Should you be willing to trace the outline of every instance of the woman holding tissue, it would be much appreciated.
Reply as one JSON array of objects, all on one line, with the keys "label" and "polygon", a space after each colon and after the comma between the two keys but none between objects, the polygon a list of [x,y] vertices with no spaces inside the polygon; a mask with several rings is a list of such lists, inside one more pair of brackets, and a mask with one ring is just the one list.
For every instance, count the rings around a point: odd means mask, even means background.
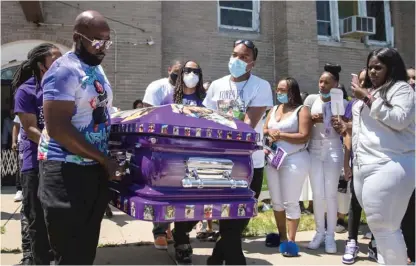
[{"label": "woman holding tissue", "polygon": [[[318,249],[325,240],[325,251],[328,253],[336,253],[337,251],[334,235],[335,229],[337,222],[337,195],[339,179],[343,163],[343,149],[340,135],[333,129],[331,121],[332,114],[331,107],[331,89],[339,87],[339,74],[342,68],[338,65],[326,64],[323,72],[319,80],[319,95],[309,95],[303,105],[310,107],[313,126],[311,132],[311,137],[308,148],[310,153],[310,158],[311,166],[309,174],[313,195],[314,215],[316,226],[316,233],[313,239],[308,246],[309,249]],[[341,106],[337,105],[340,113],[349,104],[346,100],[342,100]],[[327,228],[325,232],[325,205],[327,214]]]},{"label": "woman holding tissue", "polygon": [[368,224],[377,242],[377,250],[383,257],[386,265],[407,265],[406,247],[400,226],[410,198],[415,186],[415,107],[414,90],[407,82],[407,76],[404,63],[398,52],[391,48],[381,48],[370,53],[367,59],[367,72],[363,89],[358,83],[352,83],[352,89],[355,96],[359,101],[353,106],[352,144],[354,156],[353,171],[355,191],[358,201],[365,211]]},{"label": "woman holding tissue", "polygon": [[[265,152],[271,160],[266,168],[268,184],[272,200],[275,218],[280,235],[280,252],[285,256],[290,257],[297,256],[299,248],[295,243],[295,238],[298,224],[301,214],[299,203],[299,199],[305,179],[308,175],[309,171],[309,154],[306,149],[312,123],[309,109],[303,107],[299,87],[297,81],[292,78],[287,78],[279,81],[276,91],[277,95],[277,99],[281,104],[273,108],[268,115],[264,127],[264,135],[268,139],[269,146]],[[279,152],[285,155],[283,162],[277,163],[273,163],[273,155],[279,154]],[[288,235],[286,231],[286,219],[288,226]]]}]

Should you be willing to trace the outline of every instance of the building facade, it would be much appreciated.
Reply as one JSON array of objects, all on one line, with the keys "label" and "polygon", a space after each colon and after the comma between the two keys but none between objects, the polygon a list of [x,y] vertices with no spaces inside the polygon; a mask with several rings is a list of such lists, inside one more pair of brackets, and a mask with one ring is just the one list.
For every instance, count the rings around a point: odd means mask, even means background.
[{"label": "building facade", "polygon": [[[357,73],[365,64],[369,51],[378,47],[388,46],[397,48],[403,57],[407,67],[415,65],[415,1],[370,1],[362,0],[357,1],[192,1],[147,1],[127,2],[91,1],[70,2],[53,1],[37,2],[1,1],[2,80],[11,73],[10,68],[19,63],[26,55],[30,46],[42,40],[58,44],[65,51],[72,47],[72,27],[76,16],[82,11],[92,9],[100,12],[107,17],[112,31],[112,39],[114,43],[103,63],[106,72],[115,92],[114,105],[123,108],[130,108],[134,100],[143,97],[145,89],[150,82],[167,75],[167,68],[171,61],[176,59],[197,61],[202,67],[205,81],[213,80],[228,74],[228,63],[234,41],[238,39],[252,39],[260,50],[254,73],[274,84],[280,77],[293,76],[299,81],[302,91],[317,92],[319,76],[325,63],[336,63],[342,65],[341,82],[349,87],[352,73]],[[368,37],[362,35],[350,37],[345,36],[342,25],[343,19],[352,16],[375,17],[375,34]],[[2,87],[2,105],[4,96]]]}]

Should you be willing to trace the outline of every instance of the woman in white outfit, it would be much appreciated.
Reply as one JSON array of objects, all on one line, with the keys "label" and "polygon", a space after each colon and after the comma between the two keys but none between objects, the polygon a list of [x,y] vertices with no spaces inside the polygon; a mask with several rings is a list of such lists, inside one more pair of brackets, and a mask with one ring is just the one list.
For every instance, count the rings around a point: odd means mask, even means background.
[{"label": "woman in white outfit", "polygon": [[[352,138],[354,161],[353,165],[354,187],[358,201],[365,211],[368,224],[377,242],[377,250],[383,257],[386,265],[405,265],[407,261],[406,247],[400,226],[410,198],[415,186],[415,94],[413,89],[407,82],[407,76],[405,66],[402,59],[396,50],[389,48],[381,48],[370,53],[367,59],[367,73],[363,89],[357,84],[352,83],[352,88],[358,101],[353,105],[353,115]],[[366,88],[371,88],[369,92]]]},{"label": "woman in white outfit", "polygon": [[[310,129],[312,124],[309,109],[303,107],[298,84],[296,80],[292,78],[287,78],[279,81],[276,91],[278,100],[281,104],[275,107],[269,112],[264,127],[264,134],[270,141],[270,146],[273,142],[275,149],[283,149],[287,154],[282,164],[278,169],[270,164],[266,168],[268,184],[273,206],[274,213],[281,240],[280,249],[281,253],[285,256],[298,256],[298,248],[295,242],[295,238],[298,224],[301,214],[299,203],[300,196],[304,183],[309,171],[309,154],[306,149],[309,138]],[[286,220],[288,225],[288,235],[286,231]],[[267,149],[266,154],[271,153]]]},{"label": "woman in white outfit", "polygon": [[[337,65],[325,64],[325,70],[319,79],[319,95],[309,95],[304,104],[310,108],[311,112],[313,125],[308,149],[310,153],[311,165],[309,176],[311,184],[313,195],[314,215],[316,227],[316,233],[313,239],[308,246],[309,249],[318,249],[325,240],[325,251],[328,253],[336,253],[337,249],[334,237],[337,220],[337,211],[338,207],[337,200],[338,185],[343,163],[343,150],[340,136],[334,129],[331,124],[330,101],[331,101],[330,90],[339,86],[339,74],[341,67]],[[327,212],[327,228],[325,232],[325,209]],[[344,101],[344,109],[348,102]]]}]

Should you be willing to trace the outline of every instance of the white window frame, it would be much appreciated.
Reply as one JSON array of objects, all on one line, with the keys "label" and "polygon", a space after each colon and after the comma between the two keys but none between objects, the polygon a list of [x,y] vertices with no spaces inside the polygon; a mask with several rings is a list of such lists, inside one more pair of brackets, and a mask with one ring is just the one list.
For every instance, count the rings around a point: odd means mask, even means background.
[{"label": "white window frame", "polygon": [[[367,37],[365,38],[366,44],[370,45],[385,46],[389,46],[387,45],[393,46],[394,44],[393,28],[391,23],[390,0],[384,0],[384,18],[386,33],[386,41],[381,41],[371,40]],[[325,41],[333,41],[340,42],[341,38],[339,29],[340,25],[338,9],[338,0],[334,1],[330,0],[330,9],[331,31],[331,36],[318,35],[318,40]],[[358,16],[367,16],[366,0],[358,0]]]},{"label": "white window frame", "polygon": [[221,9],[225,9],[232,10],[240,11],[249,12],[247,9],[243,9],[228,7],[221,7],[220,5],[220,1],[218,0],[217,3],[217,15],[218,27],[221,29],[237,30],[242,31],[259,32],[260,30],[260,0],[252,0],[253,5],[252,16],[252,26],[251,28],[247,27],[236,26],[222,25],[221,22]]}]

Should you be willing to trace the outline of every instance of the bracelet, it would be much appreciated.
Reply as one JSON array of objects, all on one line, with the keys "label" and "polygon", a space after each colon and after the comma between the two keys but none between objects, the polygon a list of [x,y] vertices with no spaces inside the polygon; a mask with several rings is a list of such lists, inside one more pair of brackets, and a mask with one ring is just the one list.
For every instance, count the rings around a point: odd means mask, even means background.
[{"label": "bracelet", "polygon": [[372,96],[369,94],[363,98],[363,102],[367,105],[369,105],[372,101]]}]

